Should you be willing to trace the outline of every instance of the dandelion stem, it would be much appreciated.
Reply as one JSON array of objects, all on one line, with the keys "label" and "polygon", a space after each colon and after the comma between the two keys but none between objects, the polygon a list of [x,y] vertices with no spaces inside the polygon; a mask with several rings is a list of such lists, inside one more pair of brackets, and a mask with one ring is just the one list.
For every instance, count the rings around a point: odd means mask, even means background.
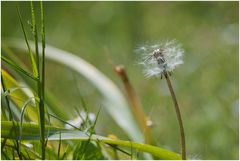
[{"label": "dandelion stem", "polygon": [[170,79],[166,71],[164,74],[164,75],[166,79],[168,85],[172,98],[172,99],[174,103],[175,109],[177,116],[178,121],[180,129],[181,138],[181,142],[182,158],[184,160],[186,160],[186,150],[185,137],[183,124],[181,115],[180,108],[179,108],[175,93],[174,92]]}]

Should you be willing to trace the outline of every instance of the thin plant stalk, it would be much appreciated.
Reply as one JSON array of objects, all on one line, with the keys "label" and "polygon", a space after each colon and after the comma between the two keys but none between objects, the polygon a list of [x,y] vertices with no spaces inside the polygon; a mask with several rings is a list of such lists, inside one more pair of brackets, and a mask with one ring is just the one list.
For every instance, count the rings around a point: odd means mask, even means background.
[{"label": "thin plant stalk", "polygon": [[[31,5],[32,19],[33,35],[34,33],[35,46],[36,58],[37,70],[39,74],[38,77],[39,78],[37,82],[37,91],[39,99],[39,102],[37,106],[39,110],[39,114],[40,130],[41,137],[40,142],[41,142],[42,160],[45,160],[45,113],[43,96],[44,96],[43,92],[44,88],[42,82],[42,77],[40,69],[39,48],[38,50],[38,37],[36,21],[35,16],[35,12],[33,3],[31,0]],[[44,39],[43,42],[45,41]],[[44,47],[43,50],[44,52]],[[42,12],[42,10],[40,11]],[[42,13],[41,14],[42,17]]]},{"label": "thin plant stalk", "polygon": [[127,92],[128,99],[133,112],[140,127],[144,135],[145,139],[145,143],[150,144],[152,143],[152,140],[151,131],[149,127],[148,125],[147,127],[147,122],[143,109],[139,100],[135,92],[133,87],[130,82],[126,72],[123,66],[119,65],[113,67],[115,71],[121,79],[124,85]]},{"label": "thin plant stalk", "polygon": [[184,160],[186,160],[186,151],[185,136],[184,130],[183,123],[180,110],[176,97],[175,93],[172,86],[170,79],[166,71],[164,74],[164,75],[166,79],[168,87],[170,91],[174,105],[177,116],[178,121],[180,129],[181,140],[181,144],[182,158]]},{"label": "thin plant stalk", "polygon": [[32,68],[33,74],[38,80],[38,71],[35,59],[29,43],[28,39],[23,23],[22,17],[18,6],[17,7],[18,15],[21,26],[23,33],[26,45],[27,45],[28,51],[31,61]]},{"label": "thin plant stalk", "polygon": [[42,81],[41,79],[42,83],[42,96],[44,100],[45,92],[45,29],[44,18],[43,5],[41,0],[40,2],[41,18],[41,27],[42,43]]},{"label": "thin plant stalk", "polygon": [[[44,119],[43,117],[44,121],[45,119],[44,109],[45,91],[45,24],[44,17],[43,4],[41,0],[40,3],[40,8],[41,24],[41,29],[42,45],[42,60],[41,64],[42,69],[41,80],[41,95],[42,93],[41,97],[42,107]],[[47,145],[47,141],[46,139],[45,146]]]},{"label": "thin plant stalk", "polygon": [[32,22],[32,28],[35,42],[35,46],[36,58],[37,70],[40,76],[40,72],[38,71],[40,71],[39,56],[38,41],[38,36],[36,22],[35,16],[35,12],[32,0],[31,2],[31,6]]}]

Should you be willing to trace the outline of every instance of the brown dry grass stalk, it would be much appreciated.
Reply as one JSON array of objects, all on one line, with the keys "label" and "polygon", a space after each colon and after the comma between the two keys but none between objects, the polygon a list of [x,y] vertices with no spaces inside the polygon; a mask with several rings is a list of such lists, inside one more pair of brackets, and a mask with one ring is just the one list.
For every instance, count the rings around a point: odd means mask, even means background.
[{"label": "brown dry grass stalk", "polygon": [[147,120],[144,113],[142,106],[129,80],[126,72],[123,66],[121,65],[114,65],[114,69],[115,71],[121,79],[124,85],[125,89],[127,93],[129,103],[132,108],[132,111],[140,127],[142,132],[143,132],[145,139],[145,143],[150,144],[152,143],[151,130],[149,126],[147,126]]}]

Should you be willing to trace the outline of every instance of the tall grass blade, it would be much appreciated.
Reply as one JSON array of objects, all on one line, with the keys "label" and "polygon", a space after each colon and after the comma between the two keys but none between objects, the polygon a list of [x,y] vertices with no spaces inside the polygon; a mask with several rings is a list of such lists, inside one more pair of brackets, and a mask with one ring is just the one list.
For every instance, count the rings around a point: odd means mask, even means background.
[{"label": "tall grass blade", "polygon": [[29,56],[30,56],[31,62],[32,67],[33,75],[38,78],[38,71],[34,56],[30,47],[27,36],[23,23],[23,22],[20,11],[17,5],[17,9],[20,22],[22,30],[24,35],[25,41],[27,45]]},{"label": "tall grass blade", "polygon": [[42,97],[44,100],[45,96],[44,98],[45,94],[45,27],[44,18],[43,5],[41,0],[40,2],[40,6],[41,22],[41,27],[42,43],[42,75],[41,79],[42,87]]},{"label": "tall grass blade", "polygon": [[40,99],[38,106],[39,111],[39,115],[40,131],[41,139],[40,139],[42,150],[42,158],[44,161],[45,157],[45,115],[44,102],[43,95],[44,97],[43,90],[44,88],[42,82],[42,77],[43,73],[40,70],[40,58],[38,44],[38,35],[36,22],[34,6],[32,0],[31,2],[31,8],[32,22],[34,38],[35,45],[36,61],[37,66],[37,70],[39,74],[39,79],[37,83],[38,91],[38,96]]},{"label": "tall grass blade", "polygon": [[36,24],[35,12],[33,3],[32,1],[30,2],[31,6],[31,11],[32,23],[32,27],[34,39],[35,45],[36,61],[37,70],[39,75],[39,77],[41,77],[40,74],[40,65],[39,61],[40,63],[39,59],[40,55],[39,57],[38,41],[37,25]]}]

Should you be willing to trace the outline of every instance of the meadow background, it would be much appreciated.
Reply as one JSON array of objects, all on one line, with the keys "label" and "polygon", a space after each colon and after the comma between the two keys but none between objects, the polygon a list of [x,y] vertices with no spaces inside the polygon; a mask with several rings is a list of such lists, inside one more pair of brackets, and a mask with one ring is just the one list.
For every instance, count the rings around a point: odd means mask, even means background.
[{"label": "meadow background", "polygon": [[[142,73],[142,68],[137,64],[139,57],[133,50],[147,43],[156,43],[160,41],[175,39],[182,44],[185,51],[184,59],[185,63],[175,70],[171,78],[182,113],[186,134],[186,140],[188,156],[198,159],[238,159],[239,145],[239,93],[238,48],[239,32],[239,2],[44,2],[46,33],[46,43],[73,53],[91,63],[116,83],[121,90],[125,93],[122,83],[114,72],[108,61],[109,57],[117,64],[121,64],[125,66],[130,79],[143,105],[145,113],[153,122],[153,135],[156,145],[175,151],[179,150],[178,124],[170,95],[165,80],[156,78],[146,79]],[[91,111],[96,113],[101,103],[101,98],[97,90],[84,78],[74,73],[69,69],[47,60],[46,65],[46,86],[63,107],[62,112],[67,115],[65,119],[70,119],[76,116],[75,108],[80,106],[81,102],[76,87],[78,85],[81,93]],[[4,43],[4,38],[11,37],[24,39],[17,14],[16,2],[1,2],[1,27],[2,43]],[[98,134],[105,136],[113,134],[122,139],[128,138],[103,108],[100,114],[96,129]],[[19,2],[20,9],[27,28],[29,31],[31,27],[26,25],[31,19],[29,3]]]}]

